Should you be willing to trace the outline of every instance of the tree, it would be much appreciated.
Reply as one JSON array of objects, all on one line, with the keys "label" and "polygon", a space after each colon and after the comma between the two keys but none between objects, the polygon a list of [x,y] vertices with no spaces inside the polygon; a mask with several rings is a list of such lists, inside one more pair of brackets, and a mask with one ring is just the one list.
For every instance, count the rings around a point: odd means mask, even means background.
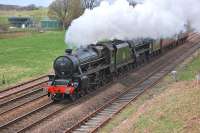
[{"label": "tree", "polygon": [[93,9],[95,6],[97,2],[98,1],[100,0],[81,0],[82,2],[83,8],[86,9]]},{"label": "tree", "polygon": [[137,2],[134,0],[128,0],[129,4],[130,5],[134,7],[136,6]]},{"label": "tree", "polygon": [[32,4],[30,4],[30,5],[22,7],[21,10],[35,10],[39,9],[36,5]]},{"label": "tree", "polygon": [[61,23],[63,27],[63,29],[65,29],[65,25],[66,25],[67,18],[69,7],[69,1],[71,0],[56,0],[52,2],[49,7],[48,16],[52,18],[56,18],[56,19],[60,20]]},{"label": "tree", "polygon": [[81,9],[81,4],[80,0],[56,0],[52,2],[49,7],[48,15],[50,18],[54,18],[59,19],[62,24],[64,30],[66,26],[67,27],[70,24],[72,20],[78,17],[82,14],[83,11]]},{"label": "tree", "polygon": [[69,9],[68,20],[68,24],[70,24],[72,20],[80,16],[81,14],[82,16],[83,10],[81,5],[81,1],[79,0],[70,0]]}]

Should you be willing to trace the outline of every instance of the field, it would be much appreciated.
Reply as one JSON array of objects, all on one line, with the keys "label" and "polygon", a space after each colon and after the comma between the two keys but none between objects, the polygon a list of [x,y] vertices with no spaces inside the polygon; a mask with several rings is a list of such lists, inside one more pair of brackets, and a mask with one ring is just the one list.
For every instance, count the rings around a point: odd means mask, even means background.
[{"label": "field", "polygon": [[[0,89],[7,87],[8,85],[12,85],[32,78],[37,77],[40,75],[47,74],[52,71],[52,63],[55,57],[64,53],[66,46],[64,42],[64,32],[47,32],[43,33],[34,33],[28,34],[24,36],[11,39],[1,39],[0,42]],[[4,83],[4,79],[6,83],[5,85]]]},{"label": "field", "polygon": [[200,133],[200,102],[199,104],[200,98],[200,84],[198,87],[195,83],[195,76],[200,70],[200,53],[198,56],[196,53],[195,59],[191,58],[187,60],[177,68],[178,74],[178,82],[173,81],[170,75],[164,78],[163,81],[150,90],[149,90],[144,94],[140,96],[137,100],[133,102],[127,107],[118,115],[105,126],[98,132],[106,133],[110,132],[117,133],[123,133],[134,132],[139,133],[143,132],[150,133],[169,133],[173,132],[192,133]]},{"label": "field", "polygon": [[29,10],[19,11],[12,10],[8,11],[0,11],[0,16],[46,16],[47,14],[47,9],[45,8],[42,9],[34,10],[27,11]]},{"label": "field", "polygon": [[8,25],[8,17],[2,16],[0,16],[0,24],[4,25]]},{"label": "field", "polygon": [[48,10],[44,8],[44,9],[35,10],[29,11],[0,11],[0,24],[8,24],[8,20],[7,22],[8,17],[15,16],[23,16],[23,17],[27,16],[32,17],[36,20],[38,21],[39,20],[42,18],[46,17],[47,16],[47,12]]}]

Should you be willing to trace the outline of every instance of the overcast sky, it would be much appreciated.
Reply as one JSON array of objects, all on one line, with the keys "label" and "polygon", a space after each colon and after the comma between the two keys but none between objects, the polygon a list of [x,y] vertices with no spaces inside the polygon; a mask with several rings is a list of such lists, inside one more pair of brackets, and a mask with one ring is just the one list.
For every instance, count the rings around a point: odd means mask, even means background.
[{"label": "overcast sky", "polygon": [[[26,5],[34,4],[38,6],[41,6],[48,7],[51,2],[55,0],[0,0],[0,4],[4,4],[15,5],[27,6]],[[144,0],[129,0],[132,1],[139,1],[140,2]],[[107,0],[110,1],[116,1],[114,0]]]},{"label": "overcast sky", "polygon": [[46,7],[54,0],[0,0],[0,4],[4,4],[15,5],[20,5],[24,6],[32,4],[34,4],[38,6],[42,6]]}]

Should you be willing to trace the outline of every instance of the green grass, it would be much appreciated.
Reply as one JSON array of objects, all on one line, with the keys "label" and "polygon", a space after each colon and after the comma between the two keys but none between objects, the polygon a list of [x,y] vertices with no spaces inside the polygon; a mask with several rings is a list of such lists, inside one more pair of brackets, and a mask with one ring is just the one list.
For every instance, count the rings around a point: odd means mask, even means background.
[{"label": "green grass", "polygon": [[190,63],[185,66],[185,70],[180,72],[178,75],[178,78],[181,80],[194,80],[195,79],[195,75],[199,72],[197,71],[200,71],[200,55],[198,55],[195,60],[194,60]]},{"label": "green grass", "polygon": [[9,24],[8,19],[8,17],[2,16],[0,16],[0,24],[5,25]]},{"label": "green grass", "polygon": [[[178,84],[173,86],[167,90],[160,96],[155,100],[157,101],[152,102],[148,110],[139,117],[136,121],[133,126],[134,128],[128,131],[133,132],[142,132],[147,131],[157,133],[161,133],[182,132],[199,132],[200,129],[195,127],[200,126],[198,122],[199,117],[200,113],[199,111],[200,107],[199,101],[200,99],[199,94],[200,96],[200,89],[195,88],[192,82],[186,81],[185,80],[182,84]],[[197,121],[193,121],[194,118],[197,118]],[[180,86],[182,87],[177,87]]]},{"label": "green grass", "polygon": [[33,17],[36,21],[38,21],[47,16],[48,9],[46,8],[41,9],[28,11],[17,11],[13,10],[9,11],[1,11],[0,9],[0,24],[8,24],[8,17],[15,16],[29,17]]},{"label": "green grass", "polygon": [[[132,124],[131,122],[131,128],[118,131],[121,132],[126,133],[131,132],[139,132],[139,133],[143,132],[164,133],[179,132],[185,125],[185,119],[186,119],[194,115],[195,113],[198,114],[200,105],[198,103],[199,99],[200,91],[198,90],[191,91],[190,89],[181,90],[182,88],[178,89],[180,90],[172,93],[166,94],[169,95],[164,98],[157,101],[153,107],[143,115],[136,119],[136,123]],[[130,104],[115,117],[105,126],[98,132],[107,133],[111,132],[117,128],[125,125],[119,125],[123,122],[132,118],[139,109],[146,106],[145,104],[150,100],[166,92],[169,86],[174,83],[170,74],[164,78],[162,82],[158,84],[153,88],[147,91],[146,93],[141,95],[138,99]],[[189,82],[194,79],[195,75],[200,69],[200,54],[195,57],[195,58],[188,60],[185,67],[177,67],[178,74],[178,78],[180,82],[185,82],[185,80],[191,80]],[[193,105],[193,103],[197,104],[199,105]],[[186,85],[182,85],[187,87],[187,82]],[[192,130],[194,129],[196,131],[195,126]],[[148,109],[150,107],[147,107],[147,111]],[[159,105],[156,104],[159,103]]]},{"label": "green grass", "polygon": [[104,133],[109,133],[118,126],[125,120],[129,118],[136,112],[138,108],[148,100],[152,99],[153,95],[154,97],[160,94],[165,90],[167,85],[172,81],[170,77],[168,76],[162,81],[165,81],[161,84],[158,84],[153,88],[152,89],[147,91],[146,93],[142,95],[135,101],[130,104],[115,117],[105,126],[101,129],[100,130],[99,132]]},{"label": "green grass", "polygon": [[41,8],[43,9],[33,10],[29,10],[31,11],[26,10],[18,11],[13,10],[7,11],[0,11],[0,15],[1,17],[16,16],[29,16],[38,17],[42,17],[47,16],[48,9],[46,8]]},{"label": "green grass", "polygon": [[[135,124],[134,126],[133,124],[134,129],[133,127],[132,131],[141,132],[146,130],[153,131],[155,133],[165,133],[178,132],[184,124],[182,121],[173,120],[176,119],[175,114],[176,113],[175,111],[173,115],[173,112],[169,114],[169,113],[161,111],[160,111],[159,107],[160,105],[156,106],[158,107],[153,107],[157,110],[152,110],[149,112],[141,116]],[[160,116],[158,116],[158,111],[162,112],[164,115]],[[171,103],[165,103],[169,105]]]},{"label": "green grass", "polygon": [[[47,32],[45,33],[35,33],[21,37],[16,38],[12,39],[1,39],[0,42],[0,87],[1,89],[11,84],[15,84],[15,83],[30,79],[31,78],[36,77],[40,75],[49,73],[51,71],[54,58],[64,53],[66,46],[64,43],[64,32]],[[3,85],[2,82],[3,76],[6,80],[6,85]]]}]

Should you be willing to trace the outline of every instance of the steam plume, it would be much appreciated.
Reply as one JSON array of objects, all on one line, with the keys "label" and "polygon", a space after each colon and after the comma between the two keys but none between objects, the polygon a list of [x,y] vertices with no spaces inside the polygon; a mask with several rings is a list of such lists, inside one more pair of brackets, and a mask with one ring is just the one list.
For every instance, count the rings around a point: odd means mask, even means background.
[{"label": "steam plume", "polygon": [[98,41],[114,39],[131,39],[143,37],[159,38],[162,37],[170,37],[176,34],[185,29],[185,24],[190,20],[192,27],[199,31],[200,31],[200,16],[199,18],[200,10],[200,0],[144,0],[142,4],[139,4],[134,7],[130,6],[126,0],[116,0],[114,3],[110,4],[106,1],[101,2],[100,6],[95,8],[92,10],[86,10],[82,16],[77,19],[73,21],[66,34],[65,42],[72,45],[73,44],[77,46],[86,45],[97,42]]}]

